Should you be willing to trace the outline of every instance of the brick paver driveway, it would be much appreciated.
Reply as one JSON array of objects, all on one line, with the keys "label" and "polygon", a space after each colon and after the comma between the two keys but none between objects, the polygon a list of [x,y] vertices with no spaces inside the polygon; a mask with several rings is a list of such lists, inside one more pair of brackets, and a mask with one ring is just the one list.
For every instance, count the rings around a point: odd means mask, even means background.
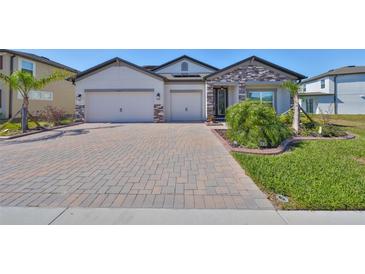
[{"label": "brick paver driveway", "polygon": [[[0,206],[69,207],[142,207],[165,208],[239,208],[262,209],[272,208],[271,204],[225,149],[215,136],[211,133],[209,128],[202,124],[85,124],[56,131],[33,135],[12,141],[0,141]],[[51,138],[45,139],[45,135]]]}]

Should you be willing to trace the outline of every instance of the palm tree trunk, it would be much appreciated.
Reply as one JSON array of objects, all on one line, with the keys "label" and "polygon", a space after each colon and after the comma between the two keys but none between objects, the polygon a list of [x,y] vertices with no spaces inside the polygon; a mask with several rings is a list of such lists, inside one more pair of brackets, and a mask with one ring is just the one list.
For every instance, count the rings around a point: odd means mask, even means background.
[{"label": "palm tree trunk", "polygon": [[294,104],[294,113],[293,122],[292,126],[295,133],[298,134],[299,130],[300,117],[299,104],[299,98],[298,94],[295,94],[293,98]]},{"label": "palm tree trunk", "polygon": [[28,130],[28,126],[27,121],[28,115],[29,99],[28,97],[24,97],[23,99],[22,112],[22,116],[21,114],[22,119],[21,122],[22,132],[24,133]]}]

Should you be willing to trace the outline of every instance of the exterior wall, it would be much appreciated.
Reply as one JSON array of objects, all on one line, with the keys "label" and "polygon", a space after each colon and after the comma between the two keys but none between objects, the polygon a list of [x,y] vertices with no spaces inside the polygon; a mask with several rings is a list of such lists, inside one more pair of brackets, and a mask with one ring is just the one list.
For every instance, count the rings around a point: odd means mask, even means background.
[{"label": "exterior wall", "polygon": [[352,75],[341,75],[337,76],[337,102],[338,114],[365,114],[365,74],[354,74]]},{"label": "exterior wall", "polygon": [[[75,88],[71,81],[62,80],[50,84],[42,90],[53,92],[53,100],[51,101],[37,100],[31,99],[29,105],[29,109],[32,114],[42,110],[47,106],[55,106],[64,110],[68,114],[73,116],[75,108],[75,103],[74,99],[75,95]],[[17,56],[14,59],[13,70],[16,71],[19,69],[19,62],[22,60],[26,60],[35,64],[35,77],[38,78],[46,76],[52,73],[56,68],[52,66]],[[7,119],[9,116],[9,88],[0,83],[2,92],[2,106],[1,111]],[[22,100],[18,98],[18,92],[13,90],[12,99],[12,116],[21,108]],[[11,54],[4,54],[3,64],[4,68],[2,72],[8,75],[10,74],[10,66]]]},{"label": "exterior wall", "polygon": [[[0,109],[0,118],[8,118],[9,116],[9,89],[6,85],[1,82],[0,83],[0,90],[2,90],[1,95],[2,98],[1,99],[2,103]],[[10,73],[10,55],[6,53],[2,55],[3,57],[3,68],[0,72],[4,74],[9,75]]]},{"label": "exterior wall", "polygon": [[[204,73],[209,74],[207,73],[212,73],[214,70],[208,68],[195,63],[188,60],[184,60],[184,59],[170,65],[159,70],[154,71],[159,74],[171,74],[190,73]],[[187,62],[188,64],[188,71],[181,71],[181,63],[184,63],[182,62]]]},{"label": "exterior wall", "polygon": [[180,90],[184,91],[193,90],[201,90],[202,92],[202,109],[203,119],[206,119],[206,108],[205,110],[206,103],[206,99],[205,101],[206,95],[205,84],[204,82],[198,83],[178,82],[169,82],[165,84],[165,111],[166,119],[167,121],[171,121],[171,90]]},{"label": "exterior wall", "polygon": [[276,112],[280,114],[285,112],[290,108],[291,102],[290,98],[290,94],[287,90],[279,88],[278,88],[276,92],[276,98],[275,102],[276,106]]},{"label": "exterior wall", "polygon": [[320,113],[327,114],[334,114],[334,99],[333,95],[321,95],[317,96],[302,96],[300,99],[300,104],[305,111],[309,111],[306,108],[305,99],[309,99],[312,98],[313,102],[314,114],[322,114]]},{"label": "exterior wall", "polygon": [[234,105],[235,104],[239,102],[238,86],[229,86],[228,89],[228,106]]},{"label": "exterior wall", "polygon": [[[286,74],[255,61],[251,63],[244,63],[222,73],[214,75],[207,80],[207,115],[214,115],[215,111],[214,97],[213,90],[214,86],[232,85],[232,83],[236,84],[238,88],[238,97],[239,101],[245,100],[247,96],[248,86],[249,85],[248,81],[259,82],[269,82],[278,87],[281,82],[285,80],[294,80],[294,77]],[[290,96],[288,91],[277,96],[280,113],[286,111],[290,106]],[[284,92],[281,89],[280,92]]]},{"label": "exterior wall", "polygon": [[[332,77],[327,76],[327,77],[304,83],[302,85],[303,88],[304,84],[305,84],[306,88],[306,91],[304,92],[316,92],[333,93],[334,91],[334,77],[330,76]],[[321,86],[321,80],[324,79],[325,81],[325,88],[322,89]]]},{"label": "exterior wall", "polygon": [[[108,67],[86,77],[76,81],[76,100],[77,108],[80,109],[84,108],[85,104],[85,89],[153,89],[154,91],[154,103],[153,101],[155,111],[156,117],[154,118],[160,121],[164,120],[163,115],[164,117],[164,83],[162,79],[159,79],[122,64],[118,66],[116,65]],[[157,99],[157,94],[160,94],[160,100]]]}]

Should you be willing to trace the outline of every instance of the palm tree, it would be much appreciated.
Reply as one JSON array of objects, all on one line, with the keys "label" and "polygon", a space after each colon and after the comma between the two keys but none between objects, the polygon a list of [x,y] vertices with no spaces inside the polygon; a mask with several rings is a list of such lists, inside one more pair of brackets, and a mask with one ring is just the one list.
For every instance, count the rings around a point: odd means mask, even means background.
[{"label": "palm tree", "polygon": [[293,98],[293,103],[294,114],[293,118],[292,127],[294,131],[297,134],[299,132],[300,114],[299,95],[300,86],[299,84],[289,80],[287,80],[282,83],[281,87],[288,90]]},{"label": "palm tree", "polygon": [[22,118],[22,131],[26,133],[27,127],[27,123],[29,103],[29,95],[32,90],[38,90],[42,89],[49,84],[55,81],[61,80],[66,78],[66,77],[70,76],[68,72],[62,71],[56,71],[49,75],[40,79],[36,79],[31,73],[23,71],[16,71],[9,76],[4,74],[0,73],[0,81],[4,82],[7,85],[12,89],[19,92],[23,96],[23,101],[21,110]]}]

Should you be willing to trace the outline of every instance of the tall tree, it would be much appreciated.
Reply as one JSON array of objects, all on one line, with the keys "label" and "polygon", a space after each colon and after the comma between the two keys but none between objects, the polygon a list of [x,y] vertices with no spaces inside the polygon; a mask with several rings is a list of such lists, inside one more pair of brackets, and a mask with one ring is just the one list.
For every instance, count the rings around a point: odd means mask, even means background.
[{"label": "tall tree", "polygon": [[8,86],[15,91],[19,92],[22,96],[23,100],[21,111],[22,123],[22,130],[24,133],[28,129],[27,125],[29,104],[29,98],[31,90],[38,90],[42,89],[51,83],[57,81],[62,80],[71,75],[65,71],[56,71],[49,75],[40,79],[36,79],[31,73],[23,71],[16,71],[9,76],[4,74],[0,73],[0,81],[4,82]]},{"label": "tall tree", "polygon": [[293,98],[293,108],[294,112],[292,124],[292,127],[296,134],[299,132],[300,114],[299,95],[300,86],[298,83],[291,81],[287,80],[282,83],[281,87],[288,90]]}]

